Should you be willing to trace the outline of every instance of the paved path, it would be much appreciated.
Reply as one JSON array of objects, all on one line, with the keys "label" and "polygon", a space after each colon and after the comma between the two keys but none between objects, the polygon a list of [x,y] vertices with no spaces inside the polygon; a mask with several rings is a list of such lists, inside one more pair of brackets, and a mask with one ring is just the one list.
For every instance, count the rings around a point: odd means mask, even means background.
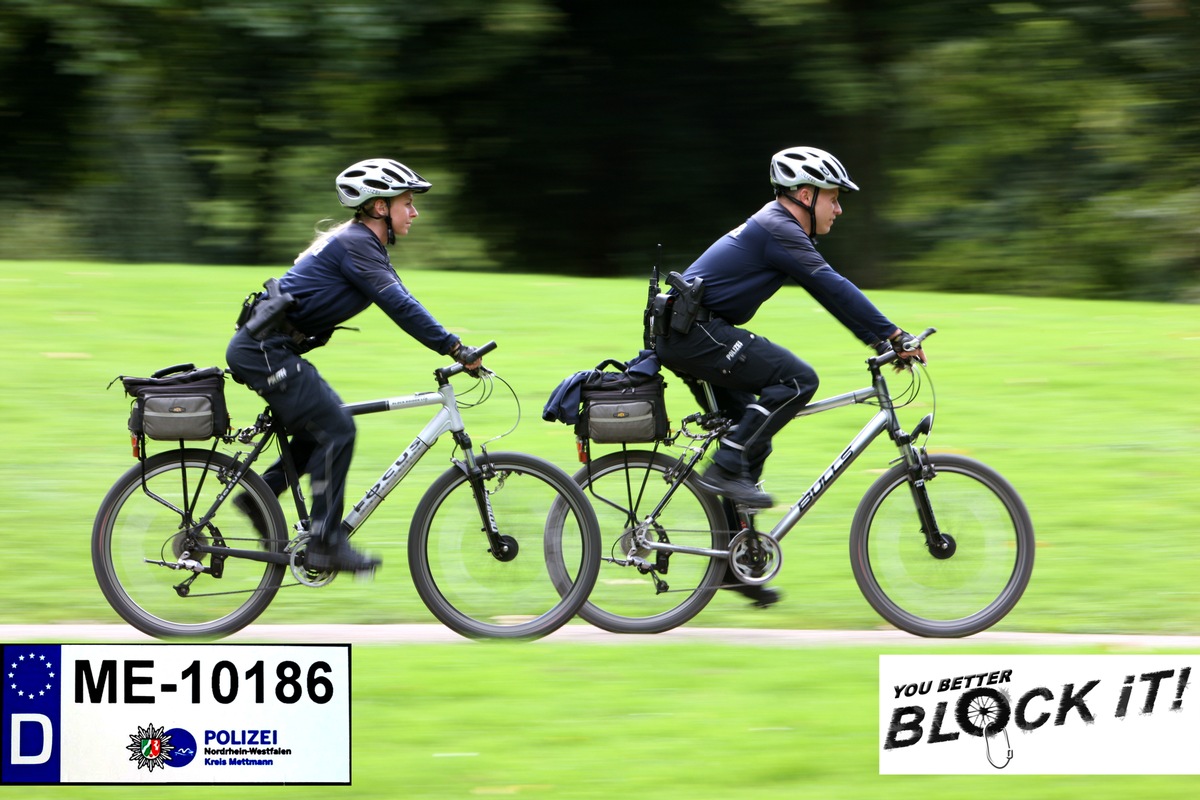
[{"label": "paved path", "polygon": [[[914,646],[946,645],[949,640],[920,638],[895,630],[854,631],[832,630],[791,630],[685,627],[652,636],[621,635],[608,633],[587,625],[571,624],[538,643],[574,642],[617,643],[629,644],[708,641],[727,644],[798,647],[815,646]],[[359,625],[337,624],[333,625],[254,625],[221,641],[233,642],[328,642],[370,644],[407,643],[471,643],[445,627],[431,624]],[[1175,649],[1200,651],[1200,636],[1029,633],[988,631],[960,641],[973,644],[1048,646],[1106,646],[1137,649]],[[125,625],[63,625],[0,625],[0,642],[19,643],[36,641],[121,643],[156,641]]]}]

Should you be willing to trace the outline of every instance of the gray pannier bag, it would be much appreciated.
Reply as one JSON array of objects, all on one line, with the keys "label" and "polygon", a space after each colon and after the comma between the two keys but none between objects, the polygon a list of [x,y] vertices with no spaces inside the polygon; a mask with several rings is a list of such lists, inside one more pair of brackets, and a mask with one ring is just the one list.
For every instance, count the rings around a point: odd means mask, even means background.
[{"label": "gray pannier bag", "polygon": [[182,364],[156,371],[150,378],[120,377],[127,394],[135,399],[129,420],[129,430],[135,436],[159,441],[204,440],[225,435],[229,429],[229,419],[224,394],[224,370],[217,366],[196,370],[194,364]]},{"label": "gray pannier bag", "polygon": [[[598,444],[651,443],[665,438],[670,433],[664,394],[665,383],[660,373],[645,375],[630,371],[629,364],[610,359],[598,365],[583,385],[581,391],[581,412],[575,429],[577,435]],[[616,372],[607,371],[606,367],[615,367]]]}]

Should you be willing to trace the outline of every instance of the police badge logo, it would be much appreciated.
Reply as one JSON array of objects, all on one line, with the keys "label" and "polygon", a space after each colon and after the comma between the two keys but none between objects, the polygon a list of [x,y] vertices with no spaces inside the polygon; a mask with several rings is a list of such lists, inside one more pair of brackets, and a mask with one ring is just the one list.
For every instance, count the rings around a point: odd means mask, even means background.
[{"label": "police badge logo", "polygon": [[131,741],[125,748],[131,752],[130,761],[136,761],[138,769],[145,768],[152,773],[155,768],[165,768],[167,762],[171,760],[171,754],[175,748],[171,743],[171,736],[166,734],[164,727],[156,727],[151,723],[146,729],[139,726],[137,733],[128,735]]}]

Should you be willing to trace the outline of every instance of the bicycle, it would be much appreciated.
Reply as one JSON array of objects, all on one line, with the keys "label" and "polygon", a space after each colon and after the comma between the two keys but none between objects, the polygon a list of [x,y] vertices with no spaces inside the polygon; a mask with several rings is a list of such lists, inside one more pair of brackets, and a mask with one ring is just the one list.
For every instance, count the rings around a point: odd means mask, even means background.
[{"label": "bicycle", "polygon": [[[723,586],[763,584],[776,576],[782,565],[782,540],[874,440],[886,431],[901,456],[868,488],[852,519],[849,541],[853,575],[863,595],[875,611],[896,628],[924,637],[969,636],[994,625],[1012,609],[1028,585],[1034,560],[1034,532],[1027,509],[1014,488],[992,468],[961,455],[929,453],[917,443],[932,430],[934,414],[928,414],[908,433],[901,428],[895,409],[913,401],[920,385],[915,376],[905,403],[896,404],[881,369],[898,357],[890,353],[867,359],[871,386],[813,402],[796,415],[802,418],[857,404],[878,404],[877,412],[768,533],[755,530],[755,511],[713,497],[700,489],[695,467],[731,423],[713,410],[688,416],[663,444],[683,449],[678,457],[654,450],[612,452],[587,462],[573,477],[590,496],[610,545],[598,582],[579,614],[594,626],[617,633],[657,633],[677,627],[696,616]],[[551,526],[546,549],[558,588],[565,593],[571,586],[564,560],[555,557],[557,530]],[[921,334],[914,348],[936,331],[932,327]],[[709,408],[716,409],[709,389]],[[738,583],[726,583],[729,573]]]},{"label": "bicycle", "polygon": [[[267,409],[251,425],[216,439],[210,450],[183,446],[142,458],[113,485],[96,513],[92,541],[93,568],[106,600],[126,622],[158,638],[225,636],[250,624],[270,605],[289,571],[298,586],[326,586],[337,574],[312,570],[304,564],[311,525],[288,440]],[[600,534],[594,511],[582,491],[561,468],[522,452],[474,453],[450,378],[466,370],[456,364],[434,371],[437,390],[344,405],[354,416],[425,406],[438,407],[430,421],[345,516],[344,523],[353,535],[442,435],[450,432],[461,456],[433,482],[416,507],[409,532],[408,551],[411,576],[423,602],[440,622],[470,638],[534,638],[550,633],[571,619],[589,594],[600,566]],[[272,441],[277,442],[299,520],[290,538],[280,502],[252,466]],[[550,582],[540,546],[551,507],[554,511],[558,575],[569,574],[572,587],[562,593]],[[485,388],[475,406],[490,398],[493,373],[480,368],[475,374]],[[480,349],[480,356],[496,348],[492,341]]]}]

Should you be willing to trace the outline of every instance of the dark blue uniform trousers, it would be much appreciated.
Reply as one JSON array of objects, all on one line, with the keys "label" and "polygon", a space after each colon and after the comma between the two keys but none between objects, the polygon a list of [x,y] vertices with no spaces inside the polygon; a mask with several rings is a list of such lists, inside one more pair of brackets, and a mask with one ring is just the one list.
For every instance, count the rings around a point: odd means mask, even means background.
[{"label": "dark blue uniform trousers", "polygon": [[[297,471],[310,473],[312,490],[312,536],[335,542],[343,514],[346,482],[352,460],[356,429],[352,416],[343,408],[341,399],[312,365],[295,351],[289,338],[278,334],[258,342],[243,329],[234,336],[226,350],[227,363],[235,376],[265,399],[277,421],[281,422],[291,438]],[[262,476],[277,494],[286,487],[286,478],[280,464],[276,463]]]},{"label": "dark blue uniform trousers", "polygon": [[[735,327],[722,319],[715,317],[709,321],[696,323],[686,335],[673,331],[666,337],[657,338],[656,351],[662,364],[684,377],[705,381],[711,385],[719,410],[737,424],[720,440],[714,462],[728,471],[745,476],[756,482],[761,478],[763,465],[771,450],[771,440],[813,397],[819,385],[818,377],[812,367],[787,350],[749,331]],[[703,408],[707,405],[698,387],[692,387]]]}]

